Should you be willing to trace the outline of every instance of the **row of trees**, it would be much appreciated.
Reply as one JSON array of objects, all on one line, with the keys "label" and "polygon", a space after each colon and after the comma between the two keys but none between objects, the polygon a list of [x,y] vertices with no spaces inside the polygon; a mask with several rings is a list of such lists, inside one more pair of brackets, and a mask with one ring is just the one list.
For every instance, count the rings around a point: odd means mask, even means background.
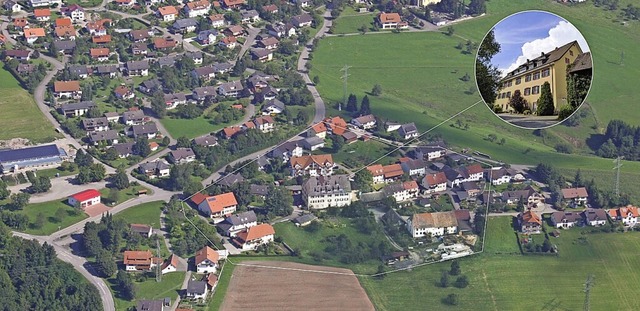
[{"label": "row of trees", "polygon": [[622,156],[626,159],[636,161],[640,160],[640,126],[634,126],[621,120],[612,120],[608,123],[604,138],[604,143],[596,150],[596,154],[602,157],[613,158],[618,156]]}]

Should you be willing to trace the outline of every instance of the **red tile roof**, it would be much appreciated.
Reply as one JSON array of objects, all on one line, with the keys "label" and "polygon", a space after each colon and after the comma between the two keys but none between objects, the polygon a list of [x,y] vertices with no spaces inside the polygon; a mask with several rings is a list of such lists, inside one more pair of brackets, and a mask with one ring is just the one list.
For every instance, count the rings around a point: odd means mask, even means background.
[{"label": "red tile roof", "polygon": [[100,192],[95,189],[88,189],[69,196],[80,202],[83,202],[92,199],[96,197],[100,197]]},{"label": "red tile roof", "polygon": [[58,26],[71,26],[72,24],[72,22],[70,18],[59,18],[55,20],[55,25]]},{"label": "red tile roof", "polygon": [[562,194],[564,199],[570,199],[583,197],[582,198],[588,197],[588,192],[587,194],[586,188],[582,187],[578,188],[571,188],[561,189]]},{"label": "red tile roof", "polygon": [[233,192],[228,192],[223,194],[207,197],[204,202],[206,202],[212,214],[213,213],[217,213],[222,212],[225,208],[237,205],[237,201]]},{"label": "red tile roof", "polygon": [[523,223],[535,223],[541,225],[542,225],[542,222],[540,218],[535,212],[531,211],[526,211],[521,214],[521,216]]},{"label": "red tile roof", "polygon": [[178,14],[176,7],[172,6],[163,6],[165,7],[160,7],[158,8],[158,12],[163,16],[170,15],[174,15]]},{"label": "red tile roof", "polygon": [[392,178],[396,177],[401,176],[405,173],[404,172],[400,164],[393,164],[389,165],[383,166],[383,173],[385,178]]},{"label": "red tile roof", "polygon": [[55,82],[54,83],[54,92],[73,92],[80,91],[80,85],[79,81],[57,81]]},{"label": "red tile roof", "polygon": [[217,263],[219,259],[219,255],[216,251],[211,248],[207,246],[205,246],[205,247],[197,251],[195,255],[195,264],[197,265],[204,261],[206,259],[210,260],[212,262]]},{"label": "red tile roof", "polygon": [[90,56],[94,58],[108,56],[110,52],[111,51],[107,48],[91,48],[90,51]]},{"label": "red tile roof", "polygon": [[273,227],[269,224],[261,224],[256,226],[251,227],[243,231],[238,233],[237,236],[241,241],[246,242],[252,241],[270,235],[274,235],[275,231]]},{"label": "red tile roof", "polygon": [[298,157],[291,157],[290,162],[292,167],[300,166],[300,169],[305,169],[313,163],[315,163],[320,166],[324,167],[326,163],[334,164],[331,154],[326,154],[322,155],[306,155]]},{"label": "red tile roof", "polygon": [[397,13],[380,13],[378,16],[379,19],[381,23],[398,23],[402,21],[400,15]]},{"label": "red tile roof", "polygon": [[330,118],[326,118],[324,121],[326,126],[332,130],[333,134],[338,135],[342,135],[347,129],[347,125],[346,121],[342,118],[338,116]]},{"label": "red tile roof", "polygon": [[45,30],[42,28],[28,28],[24,30],[24,34],[25,38],[34,37],[42,37],[46,36]]},{"label": "red tile roof", "polygon": [[123,263],[126,265],[150,265],[153,257],[151,251],[147,250],[148,251],[125,251],[124,254],[123,259]]},{"label": "red tile roof", "polygon": [[44,17],[51,16],[51,12],[50,9],[34,9],[33,13],[35,17]]},{"label": "red tile roof", "polygon": [[92,42],[98,44],[103,43],[107,43],[111,42],[111,35],[103,35],[101,36],[93,36],[92,38]]},{"label": "red tile roof", "polygon": [[446,175],[442,172],[436,172],[438,173],[431,174],[427,174],[425,177],[426,182],[431,186],[446,183],[447,181]]},{"label": "red tile roof", "polygon": [[372,176],[379,176],[384,174],[384,170],[382,165],[380,164],[376,164],[374,165],[368,166],[367,169],[368,170],[371,172]]},{"label": "red tile roof", "polygon": [[190,200],[195,204],[198,205],[203,201],[206,199],[206,195],[203,194],[199,192],[192,196]]}]

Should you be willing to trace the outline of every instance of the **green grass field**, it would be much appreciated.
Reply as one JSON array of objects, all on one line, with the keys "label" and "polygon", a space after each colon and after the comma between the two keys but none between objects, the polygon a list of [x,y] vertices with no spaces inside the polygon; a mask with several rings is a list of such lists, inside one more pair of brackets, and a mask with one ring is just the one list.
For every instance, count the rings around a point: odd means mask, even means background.
[{"label": "green grass field", "polygon": [[164,205],[164,201],[155,201],[135,206],[115,215],[114,218],[124,220],[128,222],[128,223],[145,224],[149,225],[156,229],[160,228],[160,215]]},{"label": "green grass field", "polygon": [[69,0],[65,2],[67,5],[76,4],[86,8],[95,7],[100,5],[102,1],[100,0]]},{"label": "green grass field", "polygon": [[275,225],[276,235],[282,237],[283,241],[294,249],[299,249],[302,253],[302,257],[300,260],[296,259],[295,261],[309,264],[334,266],[348,268],[360,273],[373,273],[377,264],[377,260],[371,260],[355,265],[347,265],[338,261],[338,258],[334,257],[319,262],[312,259],[310,254],[313,252],[324,253],[324,249],[328,246],[328,242],[322,241],[327,237],[333,235],[337,236],[341,234],[348,236],[354,246],[359,242],[368,243],[372,241],[384,241],[385,237],[381,234],[374,233],[369,235],[361,233],[352,225],[348,219],[338,217],[336,221],[330,221],[334,225],[329,225],[327,221],[322,221],[323,225],[319,231],[311,233],[302,228],[296,227],[292,222],[279,223]]},{"label": "green grass field", "polygon": [[[588,244],[580,244],[577,239],[581,236],[581,228],[562,232],[560,238],[552,238],[552,243],[557,244],[560,250],[560,257],[523,256],[519,254],[515,238],[511,229],[509,216],[489,219],[486,253],[461,260],[462,274],[467,275],[470,281],[469,287],[462,289],[451,287],[445,289],[437,286],[441,271],[449,269],[450,263],[441,263],[414,269],[410,272],[391,273],[381,280],[365,277],[359,279],[378,310],[415,310],[417,306],[429,306],[429,310],[549,310],[547,304],[556,304],[555,310],[576,310],[582,308],[584,301],[583,286],[588,274],[595,275],[595,284],[591,292],[591,310],[637,310],[640,305],[633,292],[625,289],[636,288],[640,277],[640,273],[637,269],[640,259],[636,254],[640,243],[640,233],[613,234],[586,234]],[[450,293],[458,293],[459,305],[455,307],[448,306],[439,301]]]},{"label": "green grass field", "polygon": [[[17,212],[28,216],[30,224],[25,232],[30,234],[41,235],[48,235],[59,230],[60,229],[65,228],[88,217],[83,211],[77,211],[72,207],[66,204],[66,200],[62,200],[58,201],[54,201],[30,204],[20,211]],[[56,223],[54,215],[56,211],[61,208],[64,210],[66,214],[62,220]],[[33,225],[40,213],[44,216],[44,225],[40,228],[35,228]]]},{"label": "green grass field", "polygon": [[[357,169],[370,163],[385,155],[394,148],[377,141],[371,140],[366,142],[361,141],[357,141],[348,145],[344,145],[339,152],[333,155],[334,161],[341,163],[347,167]],[[398,159],[384,158],[378,162],[382,164],[387,164],[395,162]]]},{"label": "green grass field", "polygon": [[[172,272],[162,276],[162,281],[158,283],[153,277],[149,278],[143,282],[135,282],[138,289],[135,300],[131,301],[125,300],[115,294],[114,295],[116,310],[121,311],[131,310],[128,308],[134,308],[138,299],[162,299],[169,296],[173,302],[177,297],[184,278],[185,272]],[[116,291],[115,277],[108,280],[112,292]]]},{"label": "green grass field", "polygon": [[187,119],[175,118],[170,115],[160,120],[162,124],[167,130],[172,137],[177,138],[184,136],[188,138],[193,138],[217,131],[229,125],[238,123],[240,121],[233,121],[229,123],[224,123],[214,124],[211,119],[204,118],[211,109],[211,107],[199,117],[194,119]]},{"label": "green grass field", "polygon": [[[117,201],[114,203],[117,204],[121,203],[138,196],[138,191],[143,190],[151,191],[143,186],[131,186],[128,188],[118,191]],[[99,190],[102,196],[102,200],[110,201],[109,194],[110,194],[110,188],[104,188]],[[146,195],[152,195],[149,191]],[[108,202],[106,203],[112,203]]]},{"label": "green grass field", "polygon": [[355,11],[352,7],[346,7],[340,16],[333,22],[335,26],[333,32],[335,34],[358,33],[363,25],[367,27],[370,32],[373,27],[374,19],[378,13],[377,11],[375,12],[359,13]]},{"label": "green grass field", "polygon": [[18,82],[9,72],[0,67],[0,122],[2,129],[0,132],[0,140],[6,140],[14,138],[25,138],[30,140],[35,143],[41,143],[50,142],[62,136],[56,132],[50,122],[47,121],[35,102],[32,96],[26,90],[22,89]]}]

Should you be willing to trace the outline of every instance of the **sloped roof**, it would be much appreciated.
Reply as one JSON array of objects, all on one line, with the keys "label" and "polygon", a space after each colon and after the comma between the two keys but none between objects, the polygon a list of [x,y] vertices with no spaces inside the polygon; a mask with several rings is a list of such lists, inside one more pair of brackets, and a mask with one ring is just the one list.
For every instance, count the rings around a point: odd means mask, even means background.
[{"label": "sloped roof", "polygon": [[453,211],[446,212],[442,212],[426,213],[414,214],[411,219],[411,223],[413,228],[435,228],[452,227],[457,226],[457,219]]},{"label": "sloped roof", "polygon": [[81,202],[101,196],[100,192],[95,189],[88,189],[74,194],[69,197],[71,197],[80,202]]},{"label": "sloped roof", "polygon": [[255,240],[264,237],[268,235],[274,235],[275,231],[273,227],[269,224],[261,224],[256,226],[251,227],[237,234],[237,236],[241,241],[246,242]]},{"label": "sloped roof", "polygon": [[581,198],[588,197],[588,194],[585,187],[580,187],[578,188],[569,188],[561,189],[562,194],[565,199]]},{"label": "sloped roof", "polygon": [[206,246],[196,252],[195,257],[195,264],[197,265],[201,263],[205,260],[207,259],[211,261],[212,262],[217,263],[219,259],[219,254],[214,250],[208,246]]},{"label": "sloped roof", "polygon": [[540,225],[542,225],[542,222],[540,217],[534,212],[529,210],[521,213],[519,215],[523,223],[534,223]]},{"label": "sloped roof", "polygon": [[333,164],[332,154],[324,154],[322,155],[306,155],[298,157],[291,157],[290,162],[292,167],[300,166],[301,169],[305,169],[310,166],[314,163],[321,166],[325,166],[325,164],[329,163]]},{"label": "sloped roof", "polygon": [[232,206],[239,204],[238,203],[233,192],[228,192],[223,194],[207,197],[205,200],[209,208],[212,213],[217,213],[222,212],[224,208]]},{"label": "sloped roof", "polygon": [[79,81],[58,81],[54,82],[54,91],[57,92],[71,92],[80,91],[80,85]]}]

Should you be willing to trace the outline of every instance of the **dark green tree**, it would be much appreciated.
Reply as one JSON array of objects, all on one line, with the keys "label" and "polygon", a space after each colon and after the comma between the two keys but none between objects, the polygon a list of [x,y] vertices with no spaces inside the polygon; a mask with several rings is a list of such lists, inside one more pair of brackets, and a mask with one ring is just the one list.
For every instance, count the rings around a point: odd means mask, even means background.
[{"label": "dark green tree", "polygon": [[381,85],[377,84],[375,84],[372,89],[371,94],[374,96],[379,96],[381,95],[383,91]]},{"label": "dark green tree", "polygon": [[449,287],[449,273],[448,275],[447,271],[442,271],[440,280],[439,285],[444,288]]},{"label": "dark green tree", "polygon": [[461,272],[459,263],[457,260],[453,260],[451,264],[449,274],[456,276],[460,274],[460,272]]},{"label": "dark green tree", "polygon": [[516,112],[520,114],[524,112],[528,107],[528,104],[526,100],[522,95],[520,91],[521,90],[515,90],[512,96],[509,100],[509,106],[511,106]]},{"label": "dark green tree", "polygon": [[146,136],[142,135],[137,138],[136,139],[135,143],[132,148],[132,151],[136,154],[144,158],[148,156],[151,152],[151,148],[150,148],[148,139]]},{"label": "dark green tree", "polygon": [[190,139],[184,136],[182,136],[177,139],[176,146],[178,148],[189,148],[191,147],[191,143]]},{"label": "dark green tree", "polygon": [[332,143],[332,150],[335,154],[336,153],[343,147],[344,143],[344,139],[341,137],[337,135],[332,135],[330,139],[331,139]]},{"label": "dark green tree", "polygon": [[96,257],[96,269],[99,274],[103,277],[107,278],[112,276],[118,270],[117,265],[111,253],[103,249]]},{"label": "dark green tree", "polygon": [[10,203],[9,203],[12,210],[22,210],[28,203],[30,198],[30,194],[20,192],[22,193],[18,193],[12,194],[10,196]]},{"label": "dark green tree", "polygon": [[493,56],[500,52],[501,46],[495,39],[494,31],[492,29],[486,36],[480,45],[476,60],[476,81],[481,95],[484,101],[492,108],[497,96],[500,86],[501,74],[497,67],[493,66],[490,62]]},{"label": "dark green tree", "polygon": [[170,143],[170,138],[168,136],[164,136],[161,143],[164,146],[168,146]]},{"label": "dark green tree", "polygon": [[355,174],[353,182],[354,189],[357,189],[364,193],[373,191],[371,184],[372,184],[373,177],[370,171],[366,169],[362,169]]},{"label": "dark green tree", "polygon": [[486,13],[486,5],[485,0],[471,0],[468,6],[468,10],[469,14],[473,15],[477,15],[481,14]]},{"label": "dark green tree", "polygon": [[117,168],[115,176],[114,174],[111,181],[113,185],[113,186],[120,190],[128,188],[130,184],[128,176],[126,172],[123,168]]},{"label": "dark green tree", "polygon": [[158,118],[162,118],[166,116],[167,109],[166,108],[166,103],[163,96],[162,92],[159,91],[154,93],[151,99],[151,108]]},{"label": "dark green tree", "polygon": [[85,150],[79,149],[76,154],[74,161],[74,163],[78,165],[78,167],[86,167],[90,166],[93,162],[93,158],[88,154],[83,151]]},{"label": "dark green tree", "polygon": [[350,112],[354,112],[358,111],[357,103],[357,99],[356,95],[352,94],[351,93],[348,97],[347,104],[345,108],[346,110]]},{"label": "dark green tree", "polygon": [[56,211],[53,218],[54,218],[54,221],[58,223],[62,222],[67,214],[66,210],[63,208],[61,207],[56,210]]},{"label": "dark green tree", "polygon": [[469,282],[467,276],[462,275],[464,276],[459,276],[456,280],[454,284],[455,287],[460,288],[465,288],[468,286]]},{"label": "dark green tree", "polygon": [[270,215],[279,216],[286,216],[290,215],[293,211],[293,198],[285,188],[272,186],[270,187],[269,192],[266,196],[264,206]]},{"label": "dark green tree", "polygon": [[34,193],[44,193],[50,190],[52,186],[50,179],[48,176],[38,176],[38,177],[34,179],[30,188],[30,190]]},{"label": "dark green tree", "polygon": [[42,228],[45,222],[45,218],[44,214],[40,212],[36,216],[36,218],[33,224],[32,224],[35,229],[39,229]]},{"label": "dark green tree", "polygon": [[459,302],[458,295],[454,293],[451,293],[444,298],[444,303],[448,305],[458,305]]},{"label": "dark green tree", "polygon": [[576,172],[572,185],[574,187],[583,187],[585,186],[585,182],[582,176],[581,170],[579,168]]},{"label": "dark green tree", "polygon": [[4,181],[0,180],[0,200],[6,199],[6,198],[10,196],[11,192],[8,188],[8,186]]},{"label": "dark green tree", "polygon": [[543,116],[553,115],[555,110],[554,102],[549,83],[545,82],[541,87],[540,96],[537,102],[538,103],[537,108],[537,114]]},{"label": "dark green tree", "polygon": [[361,105],[359,113],[361,115],[366,115],[371,114],[370,102],[368,96],[366,95],[362,98]]}]

